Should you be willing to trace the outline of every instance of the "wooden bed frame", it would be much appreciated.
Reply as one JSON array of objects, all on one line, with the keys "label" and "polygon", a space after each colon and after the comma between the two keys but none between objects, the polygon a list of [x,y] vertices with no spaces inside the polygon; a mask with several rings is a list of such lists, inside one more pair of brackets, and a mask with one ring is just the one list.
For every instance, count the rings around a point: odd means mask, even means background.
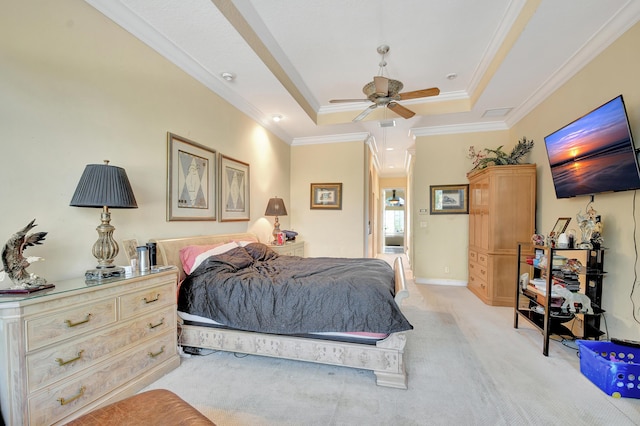
[{"label": "wooden bed frame", "polygon": [[[376,374],[376,383],[381,386],[407,389],[407,378],[404,361],[404,349],[406,342],[406,332],[393,333],[383,340],[378,341],[375,345],[370,344],[348,343],[314,338],[296,337],[190,325],[179,325],[179,344],[186,346],[304,361],[371,370]],[[179,250],[184,246],[223,243],[253,238],[257,241],[256,235],[248,233],[227,234],[151,240],[157,244],[157,265],[176,265],[180,272],[180,280],[184,279],[185,275],[179,257]],[[402,260],[399,256],[394,262],[395,280],[395,302],[401,307],[401,301],[409,295],[405,282]]]}]

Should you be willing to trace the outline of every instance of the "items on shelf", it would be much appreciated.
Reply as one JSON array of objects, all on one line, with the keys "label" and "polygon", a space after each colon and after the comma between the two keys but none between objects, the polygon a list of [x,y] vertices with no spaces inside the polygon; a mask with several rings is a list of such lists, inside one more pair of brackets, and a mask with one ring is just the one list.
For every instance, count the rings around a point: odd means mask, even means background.
[{"label": "items on shelf", "polygon": [[600,248],[603,242],[602,231],[603,233],[603,225],[601,217],[593,207],[590,204],[583,215],[581,210],[576,216],[582,235],[581,240],[579,244],[579,248],[587,249]]},{"label": "items on shelf", "polygon": [[584,294],[570,291],[568,288],[558,285],[553,285],[552,295],[557,295],[563,298],[564,302],[561,307],[563,312],[580,313],[593,314],[593,311],[589,297]]},{"label": "items on shelf", "polygon": [[[602,282],[606,273],[603,269],[605,249],[597,249],[562,248],[556,247],[535,245],[531,243],[519,243],[518,248],[518,283],[516,297],[516,308],[514,314],[514,328],[518,328],[518,319],[522,318],[539,330],[543,336],[543,354],[548,356],[550,335],[556,335],[571,339],[599,339],[607,333],[600,329],[602,311]],[[528,274],[530,278],[526,285],[522,285],[522,278]]]}]

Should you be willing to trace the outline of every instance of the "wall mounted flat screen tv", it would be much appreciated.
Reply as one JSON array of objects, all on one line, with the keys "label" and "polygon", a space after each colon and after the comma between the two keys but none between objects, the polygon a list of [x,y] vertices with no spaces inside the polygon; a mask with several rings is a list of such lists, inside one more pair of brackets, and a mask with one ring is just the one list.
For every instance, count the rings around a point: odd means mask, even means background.
[{"label": "wall mounted flat screen tv", "polygon": [[618,191],[633,190],[640,188],[640,176],[637,156],[622,95],[620,95],[544,138],[557,198],[564,198]]}]

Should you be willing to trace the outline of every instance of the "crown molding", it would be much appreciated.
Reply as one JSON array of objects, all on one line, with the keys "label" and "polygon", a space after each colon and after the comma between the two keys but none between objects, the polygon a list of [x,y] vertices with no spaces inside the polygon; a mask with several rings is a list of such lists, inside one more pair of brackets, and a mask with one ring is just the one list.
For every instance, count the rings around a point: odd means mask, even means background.
[{"label": "crown molding", "polygon": [[507,116],[506,122],[510,128],[517,123],[581,70],[640,20],[640,3],[636,0],[629,0],[624,7],[620,8],[617,14],[602,26],[601,30],[596,33],[570,58],[563,64],[528,98]]},{"label": "crown molding", "polygon": [[318,144],[323,144],[338,143],[359,141],[366,142],[370,136],[370,134],[366,132],[362,132],[360,133],[352,133],[332,135],[294,138],[291,144],[293,146],[309,145]]},{"label": "crown molding", "polygon": [[471,123],[437,126],[417,128],[410,129],[410,135],[414,137],[440,135],[447,134],[468,133],[507,130],[510,128],[502,121],[496,121],[494,122]]},{"label": "crown molding", "polygon": [[227,82],[222,81],[220,77],[209,72],[201,65],[148,23],[142,19],[124,4],[118,1],[83,0],[115,23],[147,45],[170,62],[174,64],[216,94],[289,145],[293,138],[270,120],[270,117],[263,113],[246,100],[228,88]]}]

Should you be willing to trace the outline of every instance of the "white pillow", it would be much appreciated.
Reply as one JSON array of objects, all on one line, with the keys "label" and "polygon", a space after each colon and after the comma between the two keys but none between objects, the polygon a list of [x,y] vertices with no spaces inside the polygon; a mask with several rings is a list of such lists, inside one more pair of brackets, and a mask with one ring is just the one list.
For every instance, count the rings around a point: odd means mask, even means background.
[{"label": "white pillow", "polygon": [[190,271],[184,271],[188,274],[197,269],[200,264],[209,257],[215,255],[221,254],[226,252],[234,248],[240,247],[236,242],[231,242],[213,248],[198,255],[195,259],[192,267]]}]

